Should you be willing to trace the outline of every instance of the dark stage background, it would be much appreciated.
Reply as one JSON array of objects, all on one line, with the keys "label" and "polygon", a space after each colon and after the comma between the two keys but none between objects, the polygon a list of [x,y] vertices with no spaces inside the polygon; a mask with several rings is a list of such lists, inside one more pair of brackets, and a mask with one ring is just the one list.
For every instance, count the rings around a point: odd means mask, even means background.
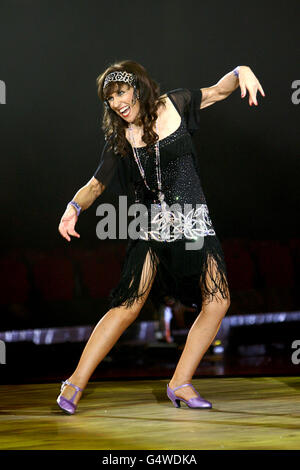
[{"label": "dark stage background", "polygon": [[[131,59],[141,62],[160,84],[162,92],[179,87],[210,87],[237,65],[249,65],[262,84],[267,98],[258,95],[259,107],[249,107],[248,98],[241,99],[238,89],[227,99],[203,110],[201,129],[196,137],[203,175],[202,180],[211,213],[220,237],[239,236],[279,238],[298,235],[299,181],[299,105],[292,103],[292,82],[299,79],[299,2],[251,2],[244,7],[240,2],[152,1],[109,2],[91,1],[10,1],[1,1],[0,31],[1,69],[0,79],[6,83],[7,92],[6,105],[1,107],[2,240],[5,247],[66,245],[66,241],[58,236],[57,226],[66,204],[78,189],[89,180],[97,166],[103,140],[100,128],[102,107],[96,93],[96,77],[114,60]],[[96,220],[95,208],[91,208],[81,218],[78,225],[82,238],[72,243],[98,245],[95,229]]]},{"label": "dark stage background", "polygon": [[[81,187],[86,184],[96,170],[104,141],[101,129],[102,107],[96,92],[96,77],[109,65],[116,60],[131,59],[143,64],[164,92],[178,87],[199,88],[210,87],[238,65],[249,65],[259,80],[266,94],[265,99],[258,93],[258,107],[249,106],[248,97],[241,99],[239,87],[228,99],[202,110],[202,127],[195,136],[202,172],[202,183],[215,229],[225,249],[232,237],[246,243],[255,266],[250,285],[234,285],[234,275],[232,267],[232,287],[240,291],[255,289],[263,298],[263,302],[249,307],[233,302],[231,314],[299,309],[298,283],[299,273],[299,151],[300,74],[299,67],[299,1],[276,2],[205,2],[188,0],[116,1],[40,1],[2,0],[0,7],[0,78],[6,86],[6,103],[0,106],[1,198],[1,245],[2,325],[0,329],[94,324],[105,311],[106,294],[118,278],[118,266],[112,274],[111,258],[100,253],[113,253],[112,242],[99,241],[96,236],[96,206],[102,202],[117,202],[107,191],[79,218],[77,229],[82,237],[69,243],[58,234],[58,224],[67,204]],[[100,294],[81,284],[84,276],[76,271],[76,252],[97,250],[102,271],[106,277],[105,289]],[[259,252],[269,240],[288,254],[277,266],[278,277],[272,286],[259,268]],[[71,257],[75,269],[74,286],[68,286],[74,273],[60,264],[53,276],[61,283],[62,298],[50,299],[41,286],[43,275],[49,275],[49,255],[53,260]],[[265,296],[268,289],[278,292],[286,278],[292,279],[287,287],[288,295],[276,303],[273,298],[268,302]],[[228,250],[227,262],[235,263],[240,273],[249,272],[247,263],[237,256],[235,261]],[[268,269],[273,271],[278,257],[269,244]],[[28,283],[21,293],[18,279],[23,277]],[[46,270],[34,270],[38,259]],[[121,260],[124,245],[116,245]],[[152,320],[151,311],[140,318]],[[251,241],[258,242],[260,248],[255,251]]]}]

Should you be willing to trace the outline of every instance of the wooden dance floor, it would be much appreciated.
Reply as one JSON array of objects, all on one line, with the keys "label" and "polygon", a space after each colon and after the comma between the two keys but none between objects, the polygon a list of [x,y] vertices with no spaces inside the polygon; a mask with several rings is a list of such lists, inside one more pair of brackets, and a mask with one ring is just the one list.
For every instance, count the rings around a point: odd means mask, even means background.
[{"label": "wooden dance floor", "polygon": [[52,449],[78,450],[82,449],[91,450],[109,449],[130,450],[143,449],[148,450],[211,449],[259,449],[300,449],[300,377],[260,377],[258,378],[213,378],[195,379],[193,383],[203,397],[213,402],[213,408],[209,410],[191,409],[181,402],[181,408],[176,409],[166,395],[167,380],[110,381],[90,382],[86,388],[75,415],[66,415],[57,407],[56,400],[61,384],[2,385],[0,393],[0,449],[23,450]]}]

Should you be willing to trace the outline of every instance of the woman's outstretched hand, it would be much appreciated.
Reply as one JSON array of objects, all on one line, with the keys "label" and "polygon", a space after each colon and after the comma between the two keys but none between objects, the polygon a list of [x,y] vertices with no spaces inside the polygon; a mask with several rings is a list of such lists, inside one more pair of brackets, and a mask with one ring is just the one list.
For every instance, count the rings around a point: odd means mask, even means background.
[{"label": "woman's outstretched hand", "polygon": [[240,66],[239,73],[239,83],[241,91],[241,97],[244,98],[248,89],[249,95],[249,105],[252,106],[253,102],[256,106],[258,105],[256,96],[258,89],[263,97],[265,97],[264,91],[260,83],[252,71],[249,66]]},{"label": "woman's outstretched hand", "polygon": [[66,240],[70,242],[71,240],[70,235],[80,238],[80,236],[75,230],[75,225],[78,219],[77,213],[76,212],[74,207],[69,205],[61,219],[58,229],[60,233]]}]

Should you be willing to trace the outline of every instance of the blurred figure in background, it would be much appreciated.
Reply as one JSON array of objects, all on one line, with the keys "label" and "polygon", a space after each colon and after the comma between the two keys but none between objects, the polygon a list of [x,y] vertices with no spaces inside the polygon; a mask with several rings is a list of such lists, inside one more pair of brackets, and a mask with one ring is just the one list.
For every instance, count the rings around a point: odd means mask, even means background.
[{"label": "blurred figure in background", "polygon": [[169,296],[164,296],[164,301],[159,307],[159,328],[163,335],[163,339],[167,342],[170,343],[174,342],[174,338],[172,336],[172,330],[177,328],[182,329],[187,328],[188,322],[185,313],[188,312],[197,312],[197,306],[193,304],[193,306],[189,307],[183,304],[178,300],[173,297]]}]

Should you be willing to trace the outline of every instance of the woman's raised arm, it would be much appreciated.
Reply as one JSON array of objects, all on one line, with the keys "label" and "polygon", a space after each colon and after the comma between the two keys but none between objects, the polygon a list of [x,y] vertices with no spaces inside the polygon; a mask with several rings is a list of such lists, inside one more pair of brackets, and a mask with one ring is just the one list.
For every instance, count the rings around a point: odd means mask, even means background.
[{"label": "woman's raised arm", "polygon": [[[258,105],[256,94],[257,95],[258,90],[264,98],[265,96],[264,91],[259,81],[252,71],[250,67],[246,66],[240,66],[235,69],[236,73],[232,71],[223,76],[216,84],[210,87],[201,89],[202,95],[201,109],[211,105],[226,98],[240,86],[241,93],[241,97],[244,98],[248,89],[249,95],[249,105],[252,106],[252,104]],[[238,70],[238,77],[237,74],[237,68]]]}]

